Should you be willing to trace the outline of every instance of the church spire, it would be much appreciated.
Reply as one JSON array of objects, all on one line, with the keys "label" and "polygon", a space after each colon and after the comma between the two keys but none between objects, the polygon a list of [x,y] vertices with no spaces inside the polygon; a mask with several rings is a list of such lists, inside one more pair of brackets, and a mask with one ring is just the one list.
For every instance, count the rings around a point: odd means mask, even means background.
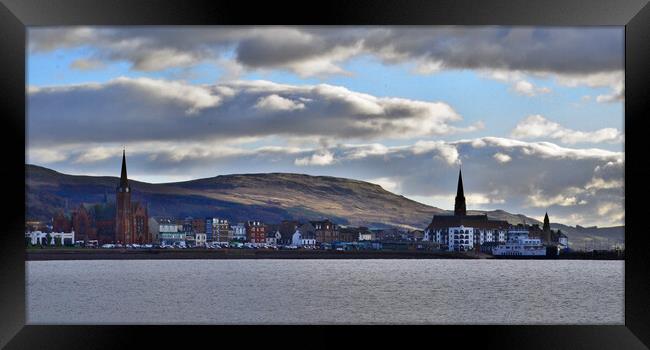
[{"label": "church spire", "polygon": [[466,215],[466,206],[463,186],[462,177],[462,169],[460,169],[459,172],[458,185],[457,190],[457,194],[455,200],[455,205],[454,214],[457,216],[462,216]]},{"label": "church spire", "polygon": [[125,154],[125,150],[123,150],[123,154],[121,172],[120,180],[120,184],[119,188],[123,190],[129,188],[127,173],[126,163]]},{"label": "church spire", "polygon": [[547,211],[544,218],[543,227],[543,231],[550,231],[550,223]]}]

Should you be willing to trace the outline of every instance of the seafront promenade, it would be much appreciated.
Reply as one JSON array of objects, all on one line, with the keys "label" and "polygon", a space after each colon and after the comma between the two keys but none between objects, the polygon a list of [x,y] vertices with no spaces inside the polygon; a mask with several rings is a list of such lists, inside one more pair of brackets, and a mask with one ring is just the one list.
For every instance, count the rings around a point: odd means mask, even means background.
[{"label": "seafront promenade", "polygon": [[471,252],[467,253],[440,251],[419,251],[415,250],[395,251],[374,251],[370,250],[354,251],[316,250],[298,249],[294,250],[248,249],[227,248],[215,250],[211,249],[96,249],[86,248],[42,249],[36,248],[26,250],[26,260],[30,261],[47,260],[118,260],[141,259],[469,259],[492,258],[486,254]]},{"label": "seafront promenade", "polygon": [[[116,249],[83,248],[34,248],[26,250],[26,261],[64,260],[130,260],[179,259],[493,259],[493,256],[486,253],[466,252],[430,251],[414,250],[362,250],[344,251],[307,249],[285,250],[263,249],[247,249],[227,248],[215,250],[211,249]],[[595,251],[593,252],[574,252],[562,254],[556,257],[508,257],[508,259],[532,259],[545,260],[549,259],[568,260],[624,260],[624,256],[613,251]]]}]

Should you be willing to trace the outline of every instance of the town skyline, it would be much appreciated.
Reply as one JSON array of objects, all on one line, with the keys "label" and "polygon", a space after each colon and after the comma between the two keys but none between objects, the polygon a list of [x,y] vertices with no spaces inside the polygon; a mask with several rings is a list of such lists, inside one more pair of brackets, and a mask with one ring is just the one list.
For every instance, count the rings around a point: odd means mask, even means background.
[{"label": "town skyline", "polygon": [[624,225],[623,30],[619,28],[455,27],[279,27],[117,28],[105,27],[29,28],[28,99],[26,162],[69,174],[112,175],[124,144],[130,157],[130,179],[152,183],[176,182],[228,174],[282,172],[365,180],[418,202],[444,209],[453,207],[453,187],[458,168],[462,165],[466,180],[468,209],[508,211],[541,218],[548,209],[557,221],[585,225],[611,226]]}]

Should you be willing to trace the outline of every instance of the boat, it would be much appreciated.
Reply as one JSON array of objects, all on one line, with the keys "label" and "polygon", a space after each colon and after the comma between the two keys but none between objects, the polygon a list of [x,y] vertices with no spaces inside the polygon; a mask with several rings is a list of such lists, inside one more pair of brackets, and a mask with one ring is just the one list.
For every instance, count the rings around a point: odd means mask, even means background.
[{"label": "boat", "polygon": [[509,258],[518,257],[545,257],[547,254],[547,248],[542,244],[540,239],[536,238],[530,238],[527,230],[508,230],[508,237],[507,241],[492,248],[492,255],[496,257],[505,257]]}]

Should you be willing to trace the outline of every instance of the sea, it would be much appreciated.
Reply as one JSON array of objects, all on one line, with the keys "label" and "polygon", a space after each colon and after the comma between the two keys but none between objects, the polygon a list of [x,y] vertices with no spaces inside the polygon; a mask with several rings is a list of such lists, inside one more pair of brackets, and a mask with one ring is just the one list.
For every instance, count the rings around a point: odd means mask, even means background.
[{"label": "sea", "polygon": [[562,260],[480,260],[450,259],[293,260],[102,260],[26,261],[27,324],[345,324],[624,324],[624,261]]}]

